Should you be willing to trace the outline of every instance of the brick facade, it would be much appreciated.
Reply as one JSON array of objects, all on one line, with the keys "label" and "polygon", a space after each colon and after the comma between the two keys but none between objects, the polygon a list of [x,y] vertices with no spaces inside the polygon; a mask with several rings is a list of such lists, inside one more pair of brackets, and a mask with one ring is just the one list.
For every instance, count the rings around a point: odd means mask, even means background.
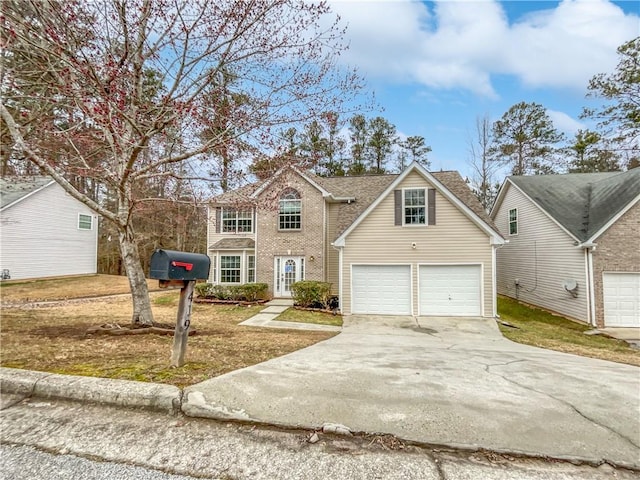
[{"label": "brick facade", "polygon": [[603,272],[640,272],[640,202],[630,209],[602,235],[594,241],[598,245],[593,253],[594,293],[595,297],[595,305],[597,326],[600,328],[604,327],[603,282]]},{"label": "brick facade", "polygon": [[[256,263],[257,273],[257,282],[268,283],[270,294],[274,296],[274,258],[280,256],[304,257],[305,262],[305,280],[324,280],[324,224],[325,210],[324,199],[320,191],[297,174],[288,172],[267,188],[258,198]],[[281,192],[290,188],[295,189],[300,195],[302,202],[301,230],[288,232],[278,230],[279,222],[278,207]]]}]

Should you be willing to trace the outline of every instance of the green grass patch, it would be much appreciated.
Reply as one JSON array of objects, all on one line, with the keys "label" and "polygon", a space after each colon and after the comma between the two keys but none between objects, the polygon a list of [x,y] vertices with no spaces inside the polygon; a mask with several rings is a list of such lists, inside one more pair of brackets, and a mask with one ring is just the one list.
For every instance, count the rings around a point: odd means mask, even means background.
[{"label": "green grass patch", "polygon": [[585,335],[584,332],[593,328],[588,325],[582,324],[537,308],[524,305],[511,298],[498,297],[498,312],[502,320],[508,322],[518,328],[511,328],[499,324],[500,329],[504,336],[514,342],[595,358],[640,366],[640,351],[631,348],[626,342],[601,335]]},{"label": "green grass patch", "polygon": [[292,308],[291,307],[277,317],[276,320],[293,322],[317,324],[336,326],[342,326],[342,316],[329,313],[309,311]]},{"label": "green grass patch", "polygon": [[178,305],[179,301],[179,292],[172,292],[172,293],[164,295],[154,297],[152,301],[153,301],[154,305],[163,305],[167,306]]}]

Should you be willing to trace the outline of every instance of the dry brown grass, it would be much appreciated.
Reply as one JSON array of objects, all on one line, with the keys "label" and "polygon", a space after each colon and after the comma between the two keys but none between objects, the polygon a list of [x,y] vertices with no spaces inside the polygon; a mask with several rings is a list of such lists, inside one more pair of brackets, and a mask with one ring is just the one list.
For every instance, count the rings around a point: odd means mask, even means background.
[{"label": "dry brown grass", "polygon": [[[0,284],[0,298],[3,303],[9,303],[47,301],[90,297],[103,295],[126,294],[130,293],[128,280],[126,276],[106,275],[85,275],[81,276],[75,276],[28,280],[4,281]],[[158,290],[158,280],[147,280],[150,290]]]},{"label": "dry brown grass", "polygon": [[[110,298],[65,302],[40,308],[3,307],[0,335],[0,361],[2,366],[60,373],[165,383],[183,387],[241,368],[292,352],[331,337],[333,333],[252,328],[236,325],[264,308],[193,304],[192,327],[198,334],[189,337],[185,366],[181,368],[169,368],[173,336],[144,335],[124,336],[84,336],[87,328],[107,323],[128,325],[132,316],[130,297],[112,297]],[[178,292],[152,294],[156,322],[175,324]]]}]

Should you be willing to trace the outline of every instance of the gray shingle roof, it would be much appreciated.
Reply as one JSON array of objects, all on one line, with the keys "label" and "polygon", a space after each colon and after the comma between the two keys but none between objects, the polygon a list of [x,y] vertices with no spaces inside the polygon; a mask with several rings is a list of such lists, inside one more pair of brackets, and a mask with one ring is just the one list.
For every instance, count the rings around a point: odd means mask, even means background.
[{"label": "gray shingle roof", "polygon": [[325,178],[317,177],[313,179],[336,197],[355,197],[355,201],[348,203],[340,203],[338,206],[336,229],[336,238],[344,232],[374,201],[397,177],[397,175],[362,175],[364,176],[340,177],[329,177]]},{"label": "gray shingle roof", "polygon": [[211,250],[236,250],[255,249],[255,243],[254,239],[241,237],[239,238],[227,238],[220,240],[208,247]]},{"label": "gray shingle roof", "polygon": [[53,181],[51,177],[43,176],[35,176],[33,177],[6,177],[0,179],[0,208],[3,208],[17,201],[31,193],[45,186]]},{"label": "gray shingle roof", "polygon": [[[356,199],[349,203],[339,203],[338,208],[336,231],[336,238],[342,234],[391,184],[399,176],[395,174],[329,177],[320,177],[308,172],[303,172],[306,176],[335,197],[352,197]],[[454,171],[429,172],[442,184],[486,223],[497,232],[499,231],[489,216],[458,172]],[[251,202],[250,195],[260,187],[263,182],[258,182],[218,196],[212,199],[211,204],[239,203]]]},{"label": "gray shingle roof", "polygon": [[524,192],[552,217],[580,241],[587,241],[604,226],[635,198],[640,194],[640,167],[626,172],[614,172],[533,176],[512,176],[508,179]]}]

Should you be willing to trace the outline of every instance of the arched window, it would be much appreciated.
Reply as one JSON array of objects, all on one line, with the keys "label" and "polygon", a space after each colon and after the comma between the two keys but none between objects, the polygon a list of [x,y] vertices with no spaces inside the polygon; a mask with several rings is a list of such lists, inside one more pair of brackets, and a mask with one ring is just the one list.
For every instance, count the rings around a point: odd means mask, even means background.
[{"label": "arched window", "polygon": [[279,207],[279,230],[301,230],[301,198],[299,193],[294,189],[289,188],[289,189],[284,190],[280,196]]}]

